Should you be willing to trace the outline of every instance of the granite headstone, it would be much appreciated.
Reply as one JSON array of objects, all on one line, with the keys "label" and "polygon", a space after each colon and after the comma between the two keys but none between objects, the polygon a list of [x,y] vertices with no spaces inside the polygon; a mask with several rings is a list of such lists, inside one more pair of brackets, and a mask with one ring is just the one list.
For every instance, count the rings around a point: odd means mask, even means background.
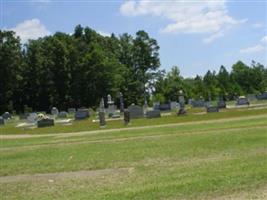
[{"label": "granite headstone", "polygon": [[77,110],[75,114],[75,119],[78,120],[86,119],[90,117],[89,109],[83,108],[81,108]]},{"label": "granite headstone", "polygon": [[146,118],[160,118],[161,117],[160,110],[151,110],[153,111],[148,111],[146,114]]},{"label": "granite headstone", "polygon": [[226,102],[223,100],[219,100],[217,103],[217,107],[220,108],[226,108]]},{"label": "granite headstone", "polygon": [[219,112],[219,108],[215,106],[209,106],[211,107],[207,107],[207,113],[215,112]]},{"label": "granite headstone", "polygon": [[134,105],[129,106],[128,109],[130,113],[130,118],[133,119],[137,118],[141,118],[145,115],[143,115],[143,111],[142,107],[132,104]]},{"label": "granite headstone", "polygon": [[12,115],[8,112],[6,112],[2,115],[3,119],[7,120],[12,118]]},{"label": "granite headstone", "polygon": [[54,125],[54,119],[45,118],[47,119],[42,119],[38,121],[37,122],[37,126],[38,128],[43,127],[55,126]]},{"label": "granite headstone", "polygon": [[61,118],[67,118],[68,117],[68,113],[65,111],[61,111],[60,113],[59,111],[58,117]]},{"label": "granite headstone", "polygon": [[0,116],[0,125],[4,125],[5,123],[4,118]]},{"label": "granite headstone", "polygon": [[28,117],[27,116],[27,121],[31,123],[35,123],[37,121],[38,117],[37,113],[30,113]]},{"label": "granite headstone", "polygon": [[99,112],[99,120],[100,126],[105,126],[106,125],[105,116],[105,112]]},{"label": "granite headstone", "polygon": [[127,125],[130,121],[130,114],[129,110],[125,109],[124,112],[124,124]]},{"label": "granite headstone", "polygon": [[236,104],[237,106],[244,105],[249,105],[250,104],[247,98],[242,96],[238,98]]},{"label": "granite headstone", "polygon": [[54,106],[51,110],[51,114],[55,116],[57,116],[59,112],[57,108],[55,107]]}]

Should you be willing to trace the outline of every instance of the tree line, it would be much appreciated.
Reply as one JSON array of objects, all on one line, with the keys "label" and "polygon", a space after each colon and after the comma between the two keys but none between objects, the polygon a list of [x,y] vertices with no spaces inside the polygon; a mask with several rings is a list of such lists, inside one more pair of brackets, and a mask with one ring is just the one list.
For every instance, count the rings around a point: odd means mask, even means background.
[{"label": "tree line", "polygon": [[227,100],[233,100],[237,97],[242,95],[246,95],[250,94],[257,95],[267,91],[267,70],[262,64],[252,61],[251,66],[247,65],[241,61],[239,61],[233,64],[231,72],[228,72],[224,66],[221,66],[218,72],[208,70],[206,74],[203,77],[198,75],[194,78],[183,78],[180,74],[179,68],[176,66],[173,67],[170,72],[162,74],[157,81],[155,86],[154,97],[155,100],[162,102],[177,100],[179,95],[179,91],[182,90],[186,98],[186,99],[193,98],[193,99],[216,100],[220,99]]},{"label": "tree line", "polygon": [[126,33],[118,36],[113,34],[109,37],[102,36],[92,29],[78,25],[74,30],[73,34],[58,32],[52,35],[34,40],[29,40],[26,44],[22,44],[19,38],[11,31],[0,30],[0,112],[11,111],[23,112],[27,107],[35,111],[49,111],[53,105],[62,110],[72,107],[79,107],[83,106],[96,108],[99,104],[101,98],[111,94],[115,101],[118,101],[119,91],[123,93],[126,107],[132,103],[143,104],[145,97],[150,103],[154,100],[165,102],[178,99],[178,92],[181,88],[185,94],[186,98],[206,98],[210,93],[213,99],[219,96],[230,99],[237,95],[264,92],[267,88],[267,71],[263,65],[253,62],[250,67],[240,61],[233,65],[233,69],[230,73],[222,66],[218,73],[208,71],[204,77],[197,76],[193,78],[183,78],[180,74],[178,67],[173,67],[171,71],[167,73],[160,69],[159,46],[156,40],[152,38],[144,31],[139,31],[133,36]]}]

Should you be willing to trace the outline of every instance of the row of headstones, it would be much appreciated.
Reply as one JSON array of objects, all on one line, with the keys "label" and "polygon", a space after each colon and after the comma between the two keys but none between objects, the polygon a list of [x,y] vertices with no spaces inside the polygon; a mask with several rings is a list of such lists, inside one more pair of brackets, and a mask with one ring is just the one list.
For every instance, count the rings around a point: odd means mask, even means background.
[{"label": "row of headstones", "polygon": [[[126,124],[127,125],[130,121],[130,119],[134,119],[146,117],[147,118],[157,118],[161,117],[160,110],[155,110],[147,111],[145,115],[144,116],[144,111],[142,107],[137,105],[132,105],[127,108],[129,109],[124,109],[124,124]],[[106,125],[105,114],[104,112],[100,111],[99,114],[99,120],[100,126],[104,126]]]},{"label": "row of headstones", "polygon": [[69,112],[63,111],[58,112],[60,111],[55,107],[54,106],[51,110],[51,114],[54,116],[61,118],[65,118],[68,117],[68,114],[74,114],[74,116],[76,120],[89,118],[90,116],[90,114],[89,109],[85,108],[80,108],[76,110],[75,108],[69,108],[68,111]]},{"label": "row of headstones", "polygon": [[264,92],[260,94],[257,95],[253,94],[249,94],[245,96],[250,100],[266,100],[267,98],[267,91],[265,92]]}]

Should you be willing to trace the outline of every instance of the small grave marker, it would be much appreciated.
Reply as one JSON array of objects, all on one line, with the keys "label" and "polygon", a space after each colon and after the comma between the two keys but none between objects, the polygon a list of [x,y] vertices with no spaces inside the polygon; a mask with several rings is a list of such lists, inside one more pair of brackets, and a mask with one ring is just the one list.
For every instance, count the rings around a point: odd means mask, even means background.
[{"label": "small grave marker", "polygon": [[37,126],[38,128],[45,127],[54,126],[54,119],[53,119],[45,118],[47,119],[42,119],[38,121],[37,122]]}]

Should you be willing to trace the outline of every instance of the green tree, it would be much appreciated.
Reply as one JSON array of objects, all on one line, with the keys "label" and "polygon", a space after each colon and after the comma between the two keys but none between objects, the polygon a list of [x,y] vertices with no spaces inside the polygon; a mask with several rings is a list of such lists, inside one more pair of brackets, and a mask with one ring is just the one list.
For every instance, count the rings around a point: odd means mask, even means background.
[{"label": "green tree", "polygon": [[21,108],[21,91],[19,87],[23,79],[22,74],[22,63],[23,65],[21,46],[19,38],[15,36],[15,33],[11,31],[0,31],[0,88],[0,112],[9,111],[13,111],[15,108],[18,112]]}]

